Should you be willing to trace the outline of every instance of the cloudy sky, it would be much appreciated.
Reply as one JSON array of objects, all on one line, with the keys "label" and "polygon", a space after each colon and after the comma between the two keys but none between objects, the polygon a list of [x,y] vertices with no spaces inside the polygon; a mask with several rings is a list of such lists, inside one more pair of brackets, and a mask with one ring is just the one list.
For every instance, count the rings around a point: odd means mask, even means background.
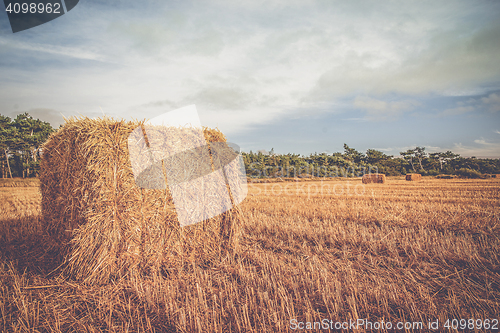
[{"label": "cloudy sky", "polygon": [[0,12],[0,114],[12,116],[25,112],[57,126],[63,122],[62,116],[82,115],[92,117],[104,114],[117,118],[136,119],[151,118],[183,106],[196,104],[203,125],[219,128],[245,151],[274,148],[275,152],[304,154],[342,151],[344,142],[362,152],[371,147],[393,155],[416,146],[425,146],[428,152],[451,150],[464,156],[500,158],[500,1],[330,1],[258,0],[238,1],[82,0],[75,8],[62,17],[34,28],[13,34],[6,13]]}]

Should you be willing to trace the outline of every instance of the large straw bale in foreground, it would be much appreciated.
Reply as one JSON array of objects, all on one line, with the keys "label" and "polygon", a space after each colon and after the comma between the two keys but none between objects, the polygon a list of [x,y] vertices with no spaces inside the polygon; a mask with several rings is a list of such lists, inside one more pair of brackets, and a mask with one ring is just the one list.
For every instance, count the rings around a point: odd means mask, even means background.
[{"label": "large straw bale in foreground", "polygon": [[[142,123],[136,122],[115,121],[108,118],[95,120],[87,118],[67,120],[66,124],[49,138],[44,146],[41,167],[42,212],[47,232],[70,244],[66,269],[78,279],[92,283],[105,282],[114,277],[133,273],[148,274],[165,274],[186,260],[207,264],[217,260],[230,249],[237,245],[237,223],[240,217],[238,208],[234,208],[216,217],[181,228],[178,221],[171,194],[168,189],[144,189],[136,185],[130,163],[127,142],[129,134]],[[225,142],[225,138],[219,131],[204,129],[207,142]],[[184,137],[190,137],[189,129],[185,128]]]},{"label": "large straw bale in foreground", "polygon": [[363,184],[376,183],[385,183],[386,181],[386,176],[383,174],[364,174],[362,178],[362,182]]},{"label": "large straw bale in foreground", "polygon": [[420,181],[422,178],[421,174],[406,174],[406,181]]}]

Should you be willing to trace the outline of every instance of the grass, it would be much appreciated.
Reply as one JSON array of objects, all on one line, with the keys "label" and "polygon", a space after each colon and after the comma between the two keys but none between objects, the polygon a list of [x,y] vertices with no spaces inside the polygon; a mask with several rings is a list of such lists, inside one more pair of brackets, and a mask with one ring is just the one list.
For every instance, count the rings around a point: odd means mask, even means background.
[{"label": "grass", "polygon": [[40,195],[37,187],[0,188],[0,331],[7,332],[277,332],[290,331],[291,321],[312,322],[328,319],[340,322],[365,318],[373,322],[427,322],[438,320],[441,328],[447,319],[497,319],[500,312],[500,179],[468,180],[458,179],[444,180],[425,177],[421,182],[406,182],[403,177],[388,177],[387,183],[362,185],[360,179],[344,180],[249,184],[249,195],[241,206],[245,218],[240,250],[213,267],[204,268],[187,263],[164,279],[147,279],[135,277],[105,285],[91,287],[74,281],[59,271],[61,246],[44,234],[40,226]]}]

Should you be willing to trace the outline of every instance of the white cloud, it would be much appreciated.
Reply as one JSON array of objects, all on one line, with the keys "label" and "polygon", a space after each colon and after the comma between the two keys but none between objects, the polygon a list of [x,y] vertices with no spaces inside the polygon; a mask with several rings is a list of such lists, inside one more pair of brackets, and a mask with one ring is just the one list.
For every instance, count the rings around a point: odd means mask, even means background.
[{"label": "white cloud", "polygon": [[472,145],[464,145],[461,143],[455,143],[454,146],[450,150],[463,156],[468,157],[475,156],[479,158],[500,158],[500,143],[489,143],[482,139],[473,141],[477,144],[476,146]]},{"label": "white cloud", "polygon": [[489,147],[493,147],[500,146],[500,143],[494,142],[490,142],[486,140],[483,138],[479,139],[473,140],[475,141],[473,142],[482,146]]},{"label": "white cloud", "polygon": [[57,127],[64,122],[63,115],[59,112],[57,110],[44,108],[38,108],[40,109],[19,110],[16,112],[12,112],[9,116],[13,118],[17,115],[25,112],[29,113],[32,117],[48,122],[55,128],[59,128]]},{"label": "white cloud", "polygon": [[[425,145],[425,150],[428,154],[432,153],[439,152],[451,151],[465,157],[475,156],[479,158],[500,158],[500,143],[487,142],[483,139],[477,139],[479,140],[474,140],[474,144],[465,145],[461,143],[455,143],[453,146],[443,147]],[[404,152],[410,149],[414,149],[417,145],[412,145],[408,146],[399,147],[379,148],[375,148],[375,149],[386,153],[394,156],[395,157],[400,157],[399,152]]]},{"label": "white cloud", "polygon": [[473,141],[476,143],[482,145],[488,145],[488,143],[483,139],[478,139]]},{"label": "white cloud", "polygon": [[430,146],[429,145],[425,146],[425,148],[427,153],[441,152],[444,150],[440,147],[436,146]]},{"label": "white cloud", "polygon": [[62,56],[74,58],[78,59],[91,60],[102,61],[104,60],[100,54],[81,48],[65,47],[65,46],[45,44],[33,43],[27,43],[14,40],[9,40],[4,38],[0,38],[0,44],[2,47],[9,48],[26,51],[39,52],[47,53]]},{"label": "white cloud", "polygon": [[500,96],[496,93],[492,93],[487,96],[478,99],[472,98],[464,102],[457,102],[457,107],[446,109],[438,115],[445,116],[450,116],[459,115],[476,111],[486,110],[492,113],[500,112]]},{"label": "white cloud", "polygon": [[496,130],[495,133],[500,134],[500,131],[498,130]]},{"label": "white cloud", "polygon": [[[396,92],[404,94],[418,94],[435,93],[445,95],[460,95],[483,92],[477,83],[495,83],[500,73],[500,67],[496,65],[497,55],[500,51],[500,27],[498,23],[492,26],[481,29],[469,27],[466,22],[461,26],[452,20],[431,22],[429,17],[440,11],[441,8],[428,15],[414,15],[415,22],[407,34],[399,34],[394,31],[384,30],[384,24],[368,26],[362,24],[358,31],[363,31],[361,43],[357,44],[355,40],[349,39],[336,53],[327,69],[323,72],[311,94],[311,98],[330,98],[349,94],[355,91],[361,91],[369,95],[380,95],[390,92]],[[391,17],[388,24],[393,24],[398,21],[398,17]],[[450,10],[450,18],[457,14]],[[377,21],[377,15],[374,14],[373,20]],[[377,63],[372,61],[378,59]]]},{"label": "white cloud", "polygon": [[366,110],[368,117],[374,119],[381,119],[392,118],[397,116],[401,114],[402,112],[410,110],[418,104],[413,101],[400,101],[388,102],[364,96],[359,96],[354,99],[353,105],[358,108]]},{"label": "white cloud", "polygon": [[450,116],[459,115],[472,112],[475,111],[475,107],[471,106],[459,106],[459,107],[447,109],[440,113],[440,115],[445,116]]},{"label": "white cloud", "polygon": [[497,93],[493,93],[486,97],[481,98],[481,102],[485,105],[486,105],[489,111],[492,112],[500,112],[500,97]]},{"label": "white cloud", "polygon": [[[500,142],[488,142],[482,138],[476,140],[472,143],[465,145],[461,143],[456,143],[450,147],[425,146],[425,151],[428,153],[451,151],[455,153],[459,154],[464,157],[468,157],[475,156],[479,158],[500,158]],[[412,145],[410,146],[399,147],[381,148],[376,148],[376,149],[393,155],[396,157],[400,156],[399,152],[406,151],[410,149],[414,149],[417,145]]]}]

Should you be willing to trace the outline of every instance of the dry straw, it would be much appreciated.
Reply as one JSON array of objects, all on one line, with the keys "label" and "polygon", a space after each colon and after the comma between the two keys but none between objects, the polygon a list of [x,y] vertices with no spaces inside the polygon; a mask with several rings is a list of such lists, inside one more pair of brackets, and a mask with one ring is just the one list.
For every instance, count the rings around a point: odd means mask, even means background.
[{"label": "dry straw", "polygon": [[362,176],[362,182],[363,184],[376,183],[385,183],[386,181],[386,176],[383,174],[367,174]]},{"label": "dry straw", "polygon": [[444,174],[436,176],[437,179],[452,179],[456,177],[453,175],[445,175]]},{"label": "dry straw", "polygon": [[418,181],[422,180],[422,178],[421,174],[406,174],[406,181]]},{"label": "dry straw", "polygon": [[[181,228],[179,224],[169,188],[159,189],[147,189],[136,186],[129,158],[127,138],[137,126],[143,126],[143,122],[116,121],[106,117],[102,119],[76,118],[68,119],[63,127],[53,134],[44,145],[41,167],[42,210],[46,231],[68,244],[66,270],[76,278],[88,283],[102,283],[116,277],[124,277],[131,274],[168,274],[187,263],[209,265],[218,260],[237,246],[240,213],[237,207],[208,220]],[[221,131],[203,128],[207,142],[226,142],[225,138]],[[178,129],[177,137],[181,140],[190,140],[190,129]],[[172,148],[178,143],[171,141]]]}]

